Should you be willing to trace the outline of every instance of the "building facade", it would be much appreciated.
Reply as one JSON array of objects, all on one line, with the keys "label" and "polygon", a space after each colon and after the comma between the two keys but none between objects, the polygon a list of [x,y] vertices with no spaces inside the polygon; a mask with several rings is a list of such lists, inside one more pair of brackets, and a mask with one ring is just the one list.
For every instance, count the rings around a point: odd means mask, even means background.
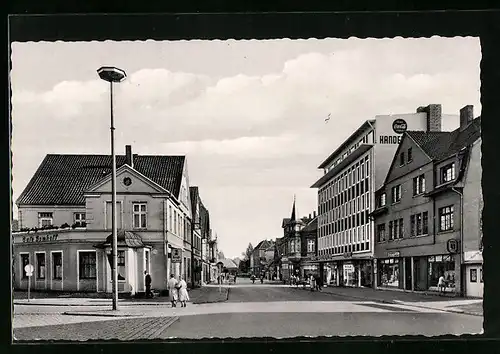
[{"label": "building facade", "polygon": [[307,217],[297,219],[296,214],[296,205],[294,200],[291,217],[283,219],[282,225],[284,236],[276,239],[276,252],[275,263],[278,267],[278,277],[288,283],[292,275],[304,278],[310,275],[319,275],[319,268],[317,262],[317,232],[318,218],[315,211]]},{"label": "building facade", "polygon": [[405,132],[393,159],[384,184],[376,193],[376,208],[372,214],[376,229],[375,257],[376,261],[376,287],[409,291],[438,291],[438,280],[442,275],[446,281],[446,293],[482,297],[482,268],[480,219],[482,204],[480,152],[481,134],[480,118],[474,119],[472,106],[466,106],[460,112],[460,127],[453,132],[441,132],[409,131]]},{"label": "building facade", "polygon": [[[110,260],[111,250],[111,155],[47,155],[17,201],[20,231],[13,234],[14,266],[14,286],[18,289],[28,289],[28,279],[24,270],[25,264],[31,264],[36,268],[30,284],[31,289],[44,290],[112,292]],[[145,291],[144,271],[151,273],[153,290],[164,290],[170,274],[182,275],[189,281],[192,273],[190,239],[192,219],[187,163],[184,156],[153,156],[132,154],[131,146],[126,146],[126,155],[117,155],[117,190],[118,262],[118,288],[120,292],[134,294]]]},{"label": "building facade", "polygon": [[266,276],[270,276],[273,274],[268,274],[270,269],[271,264],[274,260],[274,254],[275,248],[274,241],[270,240],[263,240],[256,245],[253,250],[250,259],[250,272],[256,276],[260,276],[262,275]]},{"label": "building facade", "polygon": [[374,208],[375,195],[374,191],[382,185],[403,133],[408,129],[427,131],[438,131],[441,127],[441,105],[430,105],[418,108],[416,113],[393,115],[379,115],[363,124],[328,157],[319,167],[324,170],[324,175],[311,186],[318,189],[318,259],[320,274],[326,285],[361,287],[373,287],[375,270],[373,265],[374,251],[374,223],[368,216]]}]

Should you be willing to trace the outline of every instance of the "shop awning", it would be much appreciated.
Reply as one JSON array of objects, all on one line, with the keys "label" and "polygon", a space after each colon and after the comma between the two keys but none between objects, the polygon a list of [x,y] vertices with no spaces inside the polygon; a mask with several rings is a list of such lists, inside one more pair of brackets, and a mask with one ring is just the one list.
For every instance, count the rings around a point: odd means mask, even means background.
[{"label": "shop awning", "polygon": [[[121,247],[136,248],[142,248],[147,247],[143,242],[141,236],[131,231],[119,230],[117,234],[117,247],[123,246]],[[111,233],[106,239],[105,243],[98,244],[93,247],[97,248],[104,248],[112,246],[112,240],[113,236]]]}]

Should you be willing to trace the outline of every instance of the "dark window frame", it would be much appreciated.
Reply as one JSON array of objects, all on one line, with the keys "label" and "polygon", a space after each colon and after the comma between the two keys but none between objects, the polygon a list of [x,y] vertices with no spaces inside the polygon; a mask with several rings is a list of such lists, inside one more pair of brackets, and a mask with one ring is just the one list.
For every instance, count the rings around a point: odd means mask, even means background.
[{"label": "dark window frame", "polygon": [[469,274],[469,279],[471,283],[477,283],[478,281],[478,273],[476,268],[471,268]]},{"label": "dark window frame", "polygon": [[[79,272],[78,276],[79,280],[97,280],[97,256],[96,251],[80,251],[78,256],[79,258]],[[82,256],[89,256],[87,260]],[[94,273],[94,275],[91,274]]]},{"label": "dark window frame", "polygon": [[[61,251],[56,251],[58,252],[53,252],[51,253],[52,263],[52,279],[55,280],[62,280],[62,275],[63,271],[62,266],[63,268],[62,260],[63,256],[63,252]],[[57,266],[60,266],[61,272],[61,276],[57,276]],[[55,255],[57,255],[59,259],[57,261],[56,259]]]},{"label": "dark window frame", "polygon": [[454,207],[453,205],[449,205],[441,208],[439,208],[439,231],[441,232],[452,231],[454,230]]}]

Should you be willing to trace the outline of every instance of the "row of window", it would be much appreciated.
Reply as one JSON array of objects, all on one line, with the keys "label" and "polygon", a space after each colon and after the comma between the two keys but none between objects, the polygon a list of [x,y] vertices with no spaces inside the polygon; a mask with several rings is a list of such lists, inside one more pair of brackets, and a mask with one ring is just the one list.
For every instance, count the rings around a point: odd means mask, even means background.
[{"label": "row of window", "polygon": [[351,229],[368,224],[370,220],[369,218],[369,214],[368,210],[367,210],[337,220],[324,226],[321,226],[319,230],[319,235],[320,237],[332,234],[335,234]]},{"label": "row of window", "polygon": [[[96,255],[96,251],[82,251],[78,253],[79,261],[79,279],[96,279],[97,274]],[[62,280],[62,255],[62,251],[58,251],[56,252],[51,252],[52,278],[54,280]],[[37,280],[45,280],[47,276],[45,253],[35,253],[35,276]],[[125,250],[118,250],[117,254],[118,280],[126,280],[126,265]],[[22,278],[26,279],[28,276],[24,268],[30,262],[29,258],[29,254],[21,254]],[[145,251],[145,259],[146,269],[149,269],[150,260],[149,255],[149,251]]]},{"label": "row of window", "polygon": [[340,246],[336,246],[326,249],[319,250],[318,253],[320,256],[325,255],[336,255],[343,254],[351,252],[359,252],[368,251],[369,249],[369,242],[364,242],[360,243]]},{"label": "row of window", "polygon": [[186,241],[190,242],[191,224],[187,218],[183,216],[183,214],[179,212],[170,205],[169,204],[168,215],[168,231],[180,236]]},{"label": "row of window", "polygon": [[[41,212],[39,213],[38,214],[38,225],[40,228],[53,225],[53,213],[51,212]],[[73,224],[78,227],[85,227],[86,225],[86,214],[82,212],[77,212],[73,213]]]},{"label": "row of window", "polygon": [[369,192],[370,188],[370,180],[367,176],[366,178],[349,187],[341,192],[337,193],[333,197],[329,199],[319,203],[319,213],[322,214],[329,210],[346,204],[358,197],[359,197]]},{"label": "row of window", "polygon": [[[445,166],[440,169],[440,184],[451,182],[455,179],[455,165],[456,164],[452,163]],[[426,189],[426,184],[425,175],[423,174],[413,178],[413,196],[416,196],[425,193]],[[391,187],[391,200],[392,204],[397,203],[401,200],[402,194],[402,188],[401,184]],[[384,207],[386,204],[386,194],[382,193],[377,199],[377,207]]]},{"label": "row of window", "polygon": [[[355,163],[354,163],[348,168],[318,190],[318,196],[320,205],[328,200],[333,199],[334,196],[339,195],[350,187],[355,185],[359,182],[362,182],[366,178],[370,176],[369,158],[367,154],[365,157],[360,159]],[[343,200],[347,200],[346,195]]]},{"label": "row of window", "polygon": [[325,170],[325,174],[326,173],[330,170],[336,166],[346,158],[352,153],[362,144],[375,144],[374,131],[372,130],[364,136],[354,144],[338,158],[334,161],[332,165]]},{"label": "row of window", "polygon": [[[404,238],[404,218],[400,218],[388,222],[388,232],[386,232],[386,224],[384,223],[377,225],[376,233],[377,241],[379,242],[383,242],[387,240],[392,240]],[[428,234],[428,211],[411,215],[410,216],[410,237],[419,236]],[[445,207],[439,208],[438,212],[439,218],[439,232],[451,231],[454,227],[454,206],[447,206]]]},{"label": "row of window", "polygon": [[365,225],[363,226],[354,228],[337,234],[324,236],[318,238],[318,249],[320,250],[337,246],[368,241],[370,238],[371,230],[369,225]]},{"label": "row of window", "polygon": [[324,213],[319,215],[318,219],[319,227],[320,227],[333,222],[333,221],[365,211],[365,209],[370,210],[370,193],[366,193],[355,199],[350,201],[346,204],[326,211]]}]

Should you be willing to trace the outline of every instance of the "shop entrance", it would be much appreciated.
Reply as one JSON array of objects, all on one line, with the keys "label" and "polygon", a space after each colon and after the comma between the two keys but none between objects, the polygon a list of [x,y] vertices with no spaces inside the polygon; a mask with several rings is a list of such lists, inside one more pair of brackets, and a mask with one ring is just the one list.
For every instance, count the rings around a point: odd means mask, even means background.
[{"label": "shop entrance", "polygon": [[405,259],[405,265],[404,263],[405,269],[405,290],[412,290],[412,280],[411,263],[411,259],[412,258],[408,257],[406,258]]},{"label": "shop entrance", "polygon": [[349,286],[353,287],[357,286],[358,277],[356,275],[355,268],[353,264],[344,264],[343,269],[343,278],[345,286]]}]

